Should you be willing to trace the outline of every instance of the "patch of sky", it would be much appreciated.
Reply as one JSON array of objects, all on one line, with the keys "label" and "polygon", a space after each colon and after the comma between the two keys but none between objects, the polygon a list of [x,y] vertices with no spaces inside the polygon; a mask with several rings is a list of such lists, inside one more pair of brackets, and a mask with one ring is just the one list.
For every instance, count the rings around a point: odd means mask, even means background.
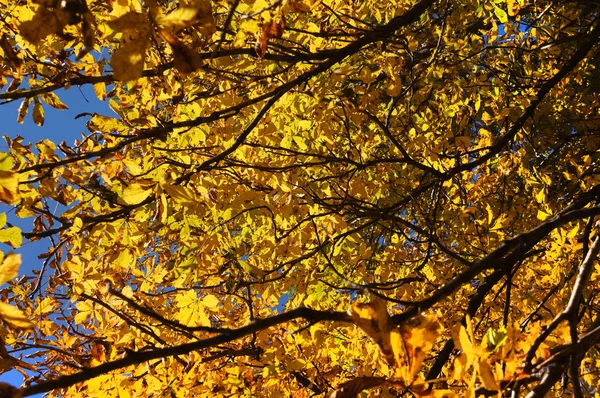
[{"label": "patch of sky", "polygon": [[[63,89],[55,91],[61,100],[69,109],[61,111],[44,105],[45,119],[43,127],[35,125],[30,115],[26,117],[23,124],[17,123],[17,117],[20,101],[7,102],[0,104],[0,118],[3,122],[0,126],[0,134],[13,139],[19,136],[23,138],[23,144],[35,143],[45,139],[49,139],[57,144],[63,141],[69,143],[81,138],[82,134],[87,133],[85,118],[75,118],[80,114],[86,112],[94,112],[109,115],[114,115],[113,111],[108,107],[107,103],[98,100],[94,93],[92,86],[72,87],[67,90]],[[0,249],[6,252],[14,251],[22,256],[22,264],[19,271],[20,275],[31,275],[34,270],[41,270],[44,261],[37,256],[47,251],[48,241],[41,240],[33,242],[25,242],[22,247],[15,250],[6,245],[0,244]],[[32,228],[32,218],[21,219],[15,216],[13,207],[0,204],[0,212],[6,212],[9,223],[29,232]],[[23,380],[23,376],[15,370],[0,374],[0,381],[19,386]],[[27,356],[34,354],[36,350],[14,351],[9,347],[8,351],[10,355],[21,356],[27,361]],[[68,208],[57,203],[55,208],[49,210],[61,212]],[[0,145],[0,151],[8,152],[9,148],[5,145]],[[57,317],[50,320],[60,324],[61,320]],[[56,155],[61,156],[59,151]]]}]

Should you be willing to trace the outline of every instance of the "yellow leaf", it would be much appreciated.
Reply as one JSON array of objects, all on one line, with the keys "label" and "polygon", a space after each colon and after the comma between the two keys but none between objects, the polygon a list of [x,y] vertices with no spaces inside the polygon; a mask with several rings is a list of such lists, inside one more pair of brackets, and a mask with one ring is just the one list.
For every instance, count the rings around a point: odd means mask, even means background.
[{"label": "yellow leaf", "polygon": [[366,389],[369,389],[386,383],[386,379],[379,377],[357,377],[346,382],[338,386],[338,387],[332,394],[329,398],[353,398],[357,397],[360,392]]},{"label": "yellow leaf", "polygon": [[18,27],[22,36],[28,41],[34,44],[38,43],[48,36],[48,35],[61,32],[64,26],[60,22],[55,13],[43,6],[38,8],[36,12],[31,19],[23,21]]},{"label": "yellow leaf", "polygon": [[482,344],[483,346],[492,351],[495,351],[503,345],[507,338],[507,331],[505,327],[501,327],[496,330],[489,328],[484,338]]},{"label": "yellow leaf", "polygon": [[202,298],[202,302],[205,307],[209,308],[213,308],[217,307],[220,303],[220,301],[216,296],[212,295],[207,295]]},{"label": "yellow leaf", "polygon": [[290,363],[286,367],[288,371],[296,371],[302,369],[306,366],[306,362],[304,360],[300,359],[295,359],[297,360],[294,360]]},{"label": "yellow leaf", "polygon": [[187,1],[185,5],[158,19],[157,23],[164,27],[172,27],[176,29],[179,29],[191,26],[197,27],[206,38],[216,31],[216,29],[212,13],[212,5],[210,0],[193,0],[191,1]]},{"label": "yellow leaf", "polygon": [[415,322],[403,324],[400,328],[400,333],[402,337],[403,347],[406,351],[406,355],[408,360],[408,367],[406,372],[404,381],[408,385],[412,384],[426,356],[433,347],[441,333],[441,326],[436,317],[420,314]]},{"label": "yellow leaf", "polygon": [[537,203],[541,203],[539,204],[545,203],[546,197],[545,193],[545,189],[543,187],[536,195],[536,199]]},{"label": "yellow leaf", "polygon": [[158,24],[165,27],[170,27],[181,28],[192,25],[195,21],[199,10],[194,8],[182,7],[177,9],[164,16],[157,21]]},{"label": "yellow leaf", "polygon": [[125,82],[138,79],[142,76],[144,67],[146,49],[148,45],[148,40],[144,37],[121,45],[115,52],[110,62],[112,68],[116,79]]},{"label": "yellow leaf", "polygon": [[494,216],[493,210],[492,209],[489,203],[487,204],[486,205],[486,210],[488,214],[488,225],[492,225],[493,220]]},{"label": "yellow leaf", "polygon": [[22,330],[30,330],[34,328],[34,325],[28,320],[23,312],[19,309],[11,305],[7,304],[3,302],[0,302],[0,319],[2,320],[12,328]]},{"label": "yellow leaf", "polygon": [[13,204],[19,200],[19,179],[17,174],[9,171],[0,171],[0,201],[1,201],[7,204]]},{"label": "yellow leaf", "polygon": [[540,173],[538,174],[540,178],[546,186],[550,186],[552,185],[552,181],[551,177],[546,174]]},{"label": "yellow leaf", "polygon": [[402,336],[400,332],[399,328],[394,328],[390,333],[390,344],[393,350],[396,369],[395,376],[404,380],[407,380],[409,377],[409,371],[410,361],[406,347]]},{"label": "yellow leaf", "polygon": [[518,11],[518,5],[515,0],[507,0],[507,10],[509,15],[511,16],[515,16]]},{"label": "yellow leaf", "polygon": [[464,397],[452,391],[443,389],[442,390],[435,389],[427,390],[422,392],[416,391],[410,391],[415,397],[419,398],[423,397],[424,398],[453,398]]},{"label": "yellow leaf", "polygon": [[55,109],[64,110],[68,109],[68,106],[63,103],[55,93],[51,92],[46,94],[42,95],[42,99],[49,105]]},{"label": "yellow leaf", "polygon": [[260,278],[264,276],[264,272],[259,268],[253,265],[246,261],[242,260],[238,260],[238,262],[244,271],[245,271],[252,276]]},{"label": "yellow leaf", "polygon": [[93,85],[93,88],[96,95],[99,100],[103,101],[105,100],[107,96],[106,91],[106,87],[105,83],[101,82]]},{"label": "yellow leaf", "polygon": [[372,82],[373,78],[372,72],[368,66],[366,66],[362,68],[360,72],[360,77],[363,82],[364,83],[368,85]]},{"label": "yellow leaf", "polygon": [[148,15],[144,13],[139,13],[134,11],[130,11],[111,21],[107,22],[107,24],[113,31],[118,32],[122,32],[128,30],[132,30],[140,32],[144,32],[150,28],[150,23]]},{"label": "yellow leaf", "polygon": [[195,193],[191,190],[185,187],[180,186],[176,185],[164,184],[163,188],[171,197],[175,202],[184,205],[193,206],[198,203]]},{"label": "yellow leaf", "polygon": [[21,255],[12,253],[8,253],[0,265],[0,284],[4,283],[12,279],[17,276],[19,267],[21,263]]},{"label": "yellow leaf", "polygon": [[508,16],[506,12],[502,9],[494,4],[493,6],[494,8],[494,13],[500,22],[501,23],[503,24],[508,22]]},{"label": "yellow leaf", "polygon": [[577,234],[579,229],[579,225],[578,224],[574,224],[576,225],[567,233],[567,238],[572,240]]},{"label": "yellow leaf", "polygon": [[479,360],[479,375],[483,385],[486,390],[493,391],[499,391],[499,386],[495,379],[491,368],[488,363],[484,360]]},{"label": "yellow leaf", "polygon": [[42,126],[44,123],[44,112],[42,103],[39,98],[40,97],[34,97],[34,104],[33,113],[32,118],[33,116],[33,120],[38,126]]},{"label": "yellow leaf", "polygon": [[135,265],[135,259],[132,255],[128,248],[124,250],[122,250],[118,257],[115,259],[113,264],[119,266],[123,269],[129,269]]},{"label": "yellow leaf", "polygon": [[13,165],[13,158],[9,153],[1,152],[0,153],[0,171],[9,171],[12,169]]},{"label": "yellow leaf", "polygon": [[394,349],[391,344],[391,332],[395,327],[392,323],[388,314],[385,301],[376,296],[370,303],[354,303],[349,310],[350,315],[355,324],[363,330],[378,346],[390,365],[394,365],[395,361]]},{"label": "yellow leaf", "polygon": [[551,214],[547,213],[544,211],[540,209],[539,211],[538,209],[537,215],[536,215],[539,220],[543,221],[551,217]]},{"label": "yellow leaf", "polygon": [[0,230],[0,242],[4,243],[8,243],[14,248],[19,248],[22,244],[22,237],[21,230],[17,227],[10,227],[5,229]]},{"label": "yellow leaf", "polygon": [[148,198],[153,191],[152,189],[145,188],[140,185],[136,183],[132,183],[124,189],[122,194],[120,198],[125,204],[130,205],[134,205],[138,204],[142,202],[147,198]]}]

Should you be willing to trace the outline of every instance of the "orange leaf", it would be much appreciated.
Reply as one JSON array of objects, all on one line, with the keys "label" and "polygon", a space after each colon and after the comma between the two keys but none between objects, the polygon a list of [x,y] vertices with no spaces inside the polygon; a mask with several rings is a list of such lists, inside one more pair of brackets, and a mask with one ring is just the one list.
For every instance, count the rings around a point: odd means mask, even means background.
[{"label": "orange leaf", "polygon": [[[403,324],[400,328],[400,334],[403,342],[402,351],[405,352],[407,365],[404,372],[404,379],[407,385],[412,384],[427,354],[433,347],[441,333],[442,328],[436,317],[420,314],[415,322]],[[397,358],[399,350],[394,345],[394,352]]]},{"label": "orange leaf", "polygon": [[394,357],[394,350],[391,343],[391,333],[395,326],[392,322],[388,314],[385,301],[376,297],[369,303],[356,303],[351,306],[350,314],[355,324],[361,328],[379,347],[389,364],[393,366],[395,362]]},{"label": "orange leaf", "polygon": [[268,23],[263,25],[261,30],[257,38],[255,46],[255,50],[258,57],[260,59],[264,58],[266,51],[269,39],[273,38],[277,38],[281,37],[285,29],[285,20],[283,16],[277,20],[273,20]]}]

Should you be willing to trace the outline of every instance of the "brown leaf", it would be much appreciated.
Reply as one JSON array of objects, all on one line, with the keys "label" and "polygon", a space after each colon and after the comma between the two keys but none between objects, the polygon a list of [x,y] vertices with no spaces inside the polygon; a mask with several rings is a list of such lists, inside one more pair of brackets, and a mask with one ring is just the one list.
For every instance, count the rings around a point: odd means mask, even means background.
[{"label": "brown leaf", "polygon": [[400,334],[402,338],[402,349],[405,354],[406,367],[403,370],[403,378],[408,386],[413,382],[416,375],[420,369],[423,361],[428,353],[433,347],[441,333],[441,326],[436,317],[419,314],[418,318],[414,322],[403,324],[400,328]]},{"label": "brown leaf", "polygon": [[258,36],[255,45],[255,51],[259,59],[263,59],[266,53],[266,49],[268,44],[268,39],[265,34],[261,31]]},{"label": "brown leaf", "polygon": [[38,96],[34,97],[34,107],[32,117],[34,122],[39,126],[43,126],[44,122],[44,112],[42,103]]},{"label": "brown leaf", "polygon": [[285,29],[285,19],[282,15],[281,18],[276,20],[272,20],[268,23],[263,25],[255,43],[255,51],[259,59],[263,59],[265,55],[268,44],[269,39],[273,38],[277,38],[281,37]]},{"label": "brown leaf", "polygon": [[8,36],[5,32],[0,39],[0,47],[4,54],[4,59],[8,61],[12,69],[18,71],[20,74],[20,69],[23,61],[19,58],[17,53],[15,49],[9,42]]},{"label": "brown leaf", "polygon": [[83,42],[84,46],[80,53],[77,55],[77,59],[81,59],[88,53],[92,50],[95,44],[95,19],[92,13],[88,11],[83,15],[82,28]]},{"label": "brown leaf", "polygon": [[310,6],[301,2],[294,0],[292,0],[290,3],[293,12],[300,13],[310,12],[311,8]]},{"label": "brown leaf", "polygon": [[21,103],[18,109],[18,115],[17,122],[21,125],[24,121],[24,119],[28,112],[31,99],[29,98],[25,98]]},{"label": "brown leaf", "polygon": [[10,171],[0,171],[0,201],[1,201],[7,204],[13,204],[19,200],[19,179],[18,174],[14,173]]},{"label": "brown leaf", "polygon": [[203,63],[200,54],[187,46],[178,39],[166,31],[162,29],[159,33],[169,44],[173,52],[174,62],[174,66],[180,73],[187,74],[197,70],[202,67]]}]

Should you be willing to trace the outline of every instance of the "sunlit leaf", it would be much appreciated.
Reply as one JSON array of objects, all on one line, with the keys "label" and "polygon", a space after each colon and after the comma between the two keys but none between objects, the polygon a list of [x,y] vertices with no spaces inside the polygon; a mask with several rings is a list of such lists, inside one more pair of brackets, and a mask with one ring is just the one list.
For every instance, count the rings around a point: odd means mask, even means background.
[{"label": "sunlit leaf", "polygon": [[4,283],[12,279],[17,276],[19,267],[21,263],[21,256],[18,254],[10,253],[5,256],[0,265],[0,284]]},{"label": "sunlit leaf", "polygon": [[17,248],[21,246],[22,242],[22,235],[21,230],[17,227],[8,227],[10,228],[0,229],[0,242],[6,243],[10,244],[13,248]]},{"label": "sunlit leaf", "polygon": [[21,310],[11,305],[5,303],[0,301],[0,320],[4,321],[10,327],[14,329],[23,330],[30,330],[34,328],[34,324],[31,322],[29,320]]},{"label": "sunlit leaf", "polygon": [[150,188],[144,187],[138,184],[131,184],[125,188],[121,196],[122,201],[126,204],[130,205],[134,205],[138,204],[142,202],[152,194],[153,190]]},{"label": "sunlit leaf", "polygon": [[8,171],[0,171],[0,201],[1,201],[7,204],[13,204],[19,200],[19,179],[18,174]]}]

